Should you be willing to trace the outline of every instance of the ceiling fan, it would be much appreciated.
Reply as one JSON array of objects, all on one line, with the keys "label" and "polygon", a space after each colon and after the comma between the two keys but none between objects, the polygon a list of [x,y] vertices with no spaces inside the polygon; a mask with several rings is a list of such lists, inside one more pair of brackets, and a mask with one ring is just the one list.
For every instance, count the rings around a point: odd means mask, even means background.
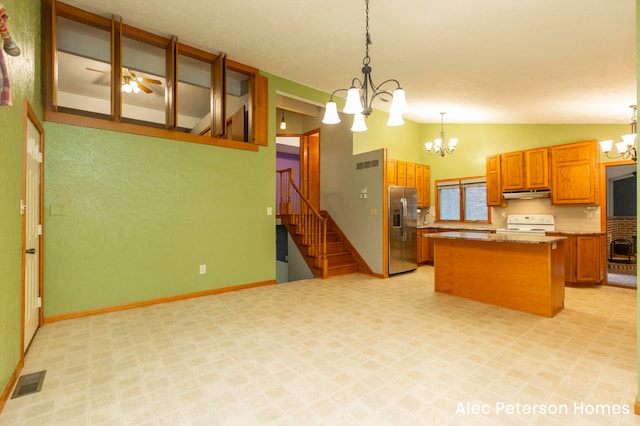
[{"label": "ceiling fan", "polygon": [[[160,80],[143,77],[139,77],[132,71],[124,67],[123,66],[122,71],[121,79],[122,91],[126,93],[138,93],[142,91],[148,94],[153,93],[153,89],[146,85],[148,84],[154,84],[159,85],[163,84]],[[110,74],[110,71],[104,71],[92,68],[85,68],[88,70],[106,74]]]}]

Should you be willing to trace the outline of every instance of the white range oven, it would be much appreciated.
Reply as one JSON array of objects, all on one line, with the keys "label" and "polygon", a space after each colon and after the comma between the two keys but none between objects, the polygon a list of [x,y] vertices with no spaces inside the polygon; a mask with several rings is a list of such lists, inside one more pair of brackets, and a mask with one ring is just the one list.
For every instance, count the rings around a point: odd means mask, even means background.
[{"label": "white range oven", "polygon": [[507,228],[496,229],[496,234],[510,234],[533,235],[545,235],[545,233],[555,231],[555,223],[553,215],[508,215],[507,220]]}]

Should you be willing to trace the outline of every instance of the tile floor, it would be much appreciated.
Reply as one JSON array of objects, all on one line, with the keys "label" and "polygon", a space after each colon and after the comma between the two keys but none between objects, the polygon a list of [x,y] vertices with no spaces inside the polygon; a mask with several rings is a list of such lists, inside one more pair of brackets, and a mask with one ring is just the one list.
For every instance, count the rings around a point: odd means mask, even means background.
[{"label": "tile floor", "polygon": [[27,355],[23,374],[46,369],[46,377],[41,392],[9,400],[0,416],[0,425],[460,425],[524,424],[611,425],[639,424],[640,418],[632,413],[636,392],[636,290],[614,287],[566,288],[565,309],[554,318],[544,318],[433,292],[433,268],[426,265],[415,272],[384,280],[356,274],[327,280],[306,280],[49,324],[40,329]]},{"label": "tile floor", "polygon": [[633,288],[637,288],[637,276],[634,274],[627,274],[613,273],[609,272],[607,275],[607,284],[617,286],[628,287]]}]

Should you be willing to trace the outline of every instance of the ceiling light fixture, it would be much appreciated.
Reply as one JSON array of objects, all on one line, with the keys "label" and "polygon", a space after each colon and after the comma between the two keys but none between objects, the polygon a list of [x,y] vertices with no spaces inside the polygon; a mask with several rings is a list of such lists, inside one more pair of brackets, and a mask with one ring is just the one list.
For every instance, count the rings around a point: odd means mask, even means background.
[{"label": "ceiling light fixture", "polygon": [[280,123],[280,129],[281,129],[285,130],[287,127],[286,120],[285,122],[284,110],[282,110],[282,119]]},{"label": "ceiling light fixture", "polygon": [[441,116],[441,125],[440,138],[435,139],[434,142],[426,142],[425,146],[428,152],[439,155],[443,158],[447,154],[453,154],[453,153],[458,142],[458,138],[450,138],[448,142],[445,139],[445,134],[443,128],[443,121],[445,112],[440,112]]},{"label": "ceiling light fixture", "polygon": [[[357,132],[367,130],[364,118],[373,113],[372,104],[373,100],[377,97],[386,102],[390,96],[392,101],[389,112],[388,126],[398,126],[404,124],[402,114],[408,111],[405,94],[398,80],[392,79],[387,80],[376,86],[371,77],[371,72],[369,52],[369,47],[372,43],[369,31],[369,0],[365,0],[366,10],[366,17],[365,56],[363,60],[362,79],[354,78],[349,89],[342,88],[334,91],[326,105],[325,114],[322,122],[326,124],[335,124],[340,122],[335,101],[332,97],[339,92],[347,92],[347,98],[343,113],[354,114],[354,121],[351,130]],[[382,88],[389,83],[395,83],[396,88],[393,92]]]},{"label": "ceiling light fixture", "polygon": [[138,83],[135,78],[131,78],[133,77],[127,75],[123,75],[122,78],[122,91],[126,93],[139,93],[141,90],[138,85]]},{"label": "ceiling light fixture", "polygon": [[602,152],[609,158],[615,159],[618,158],[626,159],[631,158],[631,160],[636,161],[637,157],[635,141],[637,137],[637,105],[629,105],[633,109],[631,120],[631,134],[622,135],[623,141],[615,143],[617,154],[609,154],[612,148],[613,142],[612,140],[601,141],[600,144]]}]

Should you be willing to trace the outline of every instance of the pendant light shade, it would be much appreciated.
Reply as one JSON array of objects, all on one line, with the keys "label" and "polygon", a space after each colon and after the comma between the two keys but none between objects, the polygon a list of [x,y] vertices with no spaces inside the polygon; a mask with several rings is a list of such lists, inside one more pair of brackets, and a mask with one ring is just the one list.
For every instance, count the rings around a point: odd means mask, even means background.
[{"label": "pendant light shade", "polygon": [[366,123],[365,125],[364,115],[360,113],[356,113],[354,116],[354,121],[351,130],[355,132],[362,132],[367,130]]},{"label": "pendant light shade", "polygon": [[337,110],[337,104],[333,101],[331,101],[326,104],[326,108],[324,117],[322,121],[325,124],[335,124],[340,123],[340,119]]},{"label": "pendant light shade", "polygon": [[[614,144],[612,140],[604,140],[599,143],[602,151],[608,158],[617,159],[615,158],[630,159],[636,162],[637,156],[636,146],[637,128],[637,105],[629,105],[633,109],[631,120],[631,134],[622,135],[623,141]],[[615,145],[617,152],[617,154],[610,153],[613,145]]]},{"label": "pendant light shade", "polygon": [[282,112],[282,119],[280,123],[280,129],[284,130],[285,129],[287,128],[287,124],[286,123],[284,113],[284,109]]},{"label": "pendant light shade", "polygon": [[360,98],[360,92],[357,88],[353,87],[348,90],[347,95],[347,99],[345,107],[344,112],[348,114],[355,114],[363,112],[363,107]]}]

